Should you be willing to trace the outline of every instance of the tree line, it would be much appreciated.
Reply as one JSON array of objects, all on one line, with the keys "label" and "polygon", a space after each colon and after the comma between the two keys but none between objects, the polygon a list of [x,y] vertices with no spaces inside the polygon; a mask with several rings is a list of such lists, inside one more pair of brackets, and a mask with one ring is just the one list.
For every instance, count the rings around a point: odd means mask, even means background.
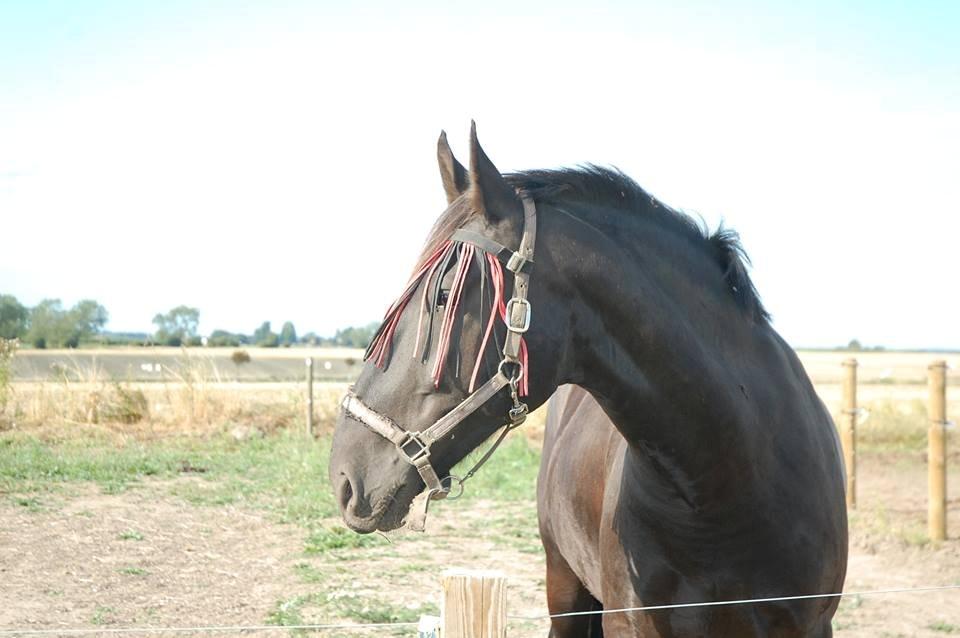
[{"label": "tree line", "polygon": [[183,305],[155,315],[152,321],[155,327],[154,333],[123,333],[103,331],[110,316],[105,308],[94,300],[83,300],[69,308],[64,307],[60,299],[46,299],[31,308],[20,303],[14,295],[0,294],[0,339],[17,339],[36,348],[76,348],[82,345],[148,345],[234,347],[245,345],[265,347],[287,347],[299,345],[358,347],[363,348],[368,345],[380,324],[375,322],[362,326],[351,326],[337,330],[333,336],[323,337],[311,331],[299,337],[293,323],[287,320],[276,333],[270,321],[264,321],[249,334],[232,332],[218,329],[205,336],[199,333],[199,309]]}]

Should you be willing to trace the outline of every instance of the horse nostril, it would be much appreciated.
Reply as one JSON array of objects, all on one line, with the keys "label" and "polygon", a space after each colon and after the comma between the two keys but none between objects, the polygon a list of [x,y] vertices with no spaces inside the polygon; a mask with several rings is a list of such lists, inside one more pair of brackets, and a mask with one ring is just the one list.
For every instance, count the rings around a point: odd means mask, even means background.
[{"label": "horse nostril", "polygon": [[354,494],[353,485],[348,477],[344,476],[339,491],[339,503],[342,511],[347,511]]}]

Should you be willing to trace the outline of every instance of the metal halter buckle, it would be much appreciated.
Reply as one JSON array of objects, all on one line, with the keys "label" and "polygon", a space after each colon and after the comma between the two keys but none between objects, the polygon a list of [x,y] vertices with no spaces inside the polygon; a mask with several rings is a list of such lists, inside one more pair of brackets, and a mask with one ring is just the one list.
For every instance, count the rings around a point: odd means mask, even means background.
[{"label": "metal halter buckle", "polygon": [[[419,437],[419,433],[415,432],[408,432],[405,439],[398,444],[397,448],[407,459],[411,464],[415,464],[415,462],[421,458],[425,458],[430,456],[429,446],[422,441]],[[411,443],[415,444],[417,448],[412,454],[406,449]]]},{"label": "metal halter buckle", "polygon": [[511,426],[518,426],[523,423],[526,419],[529,411],[528,406],[524,403],[519,403],[510,409],[508,414],[511,421]]},{"label": "metal halter buckle", "polygon": [[526,264],[532,261],[523,256],[518,252],[513,252],[509,258],[506,265],[507,269],[514,273],[520,272]]},{"label": "metal halter buckle", "polygon": [[[516,297],[512,297],[507,303],[505,311],[507,322],[507,327],[509,331],[520,334],[524,333],[529,329],[531,320],[531,312],[532,308],[530,303],[527,299]],[[517,305],[521,306],[524,311],[524,317],[521,326],[516,326],[513,322],[513,308]]]}]

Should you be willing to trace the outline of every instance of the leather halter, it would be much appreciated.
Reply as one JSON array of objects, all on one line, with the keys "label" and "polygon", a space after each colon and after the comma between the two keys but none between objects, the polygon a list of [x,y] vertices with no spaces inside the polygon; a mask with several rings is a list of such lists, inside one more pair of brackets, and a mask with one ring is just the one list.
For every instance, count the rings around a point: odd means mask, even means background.
[{"label": "leather halter", "polygon": [[[518,385],[524,373],[520,355],[522,336],[530,327],[531,307],[528,297],[530,269],[533,259],[536,234],[536,207],[532,200],[521,194],[524,211],[524,227],[518,251],[513,251],[482,235],[468,230],[460,229],[452,233],[451,240],[468,243],[507,262],[505,267],[515,274],[513,293],[506,305],[505,319],[507,331],[502,351],[502,357],[496,374],[445,415],[428,427],[420,431],[408,430],[368,406],[350,389],[342,401],[341,408],[355,420],[394,444],[401,457],[416,468],[428,489],[422,510],[408,520],[408,527],[422,532],[430,500],[441,500],[448,496],[455,481],[461,488],[454,498],[461,494],[463,485],[490,457],[509,431],[523,423],[528,413],[528,406],[519,400]],[[447,486],[439,477],[430,460],[432,445],[452,432],[469,416],[508,385],[513,405],[508,412],[509,421],[492,447],[464,477],[447,476]],[[503,370],[508,364],[515,372],[509,377]]]}]

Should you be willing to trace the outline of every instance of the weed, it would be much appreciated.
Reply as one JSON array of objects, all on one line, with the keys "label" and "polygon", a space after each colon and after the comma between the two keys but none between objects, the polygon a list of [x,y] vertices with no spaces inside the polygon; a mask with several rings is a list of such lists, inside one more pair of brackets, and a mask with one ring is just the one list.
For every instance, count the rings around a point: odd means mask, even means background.
[{"label": "weed", "polygon": [[145,576],[148,574],[147,570],[137,567],[131,567],[133,566],[120,569],[118,572],[122,574],[136,576]]},{"label": "weed", "polygon": [[110,615],[116,611],[112,607],[102,606],[98,605],[91,620],[92,624],[97,625],[103,625],[114,622]]},{"label": "weed", "polygon": [[31,512],[38,512],[42,510],[42,503],[35,497],[28,497],[18,496],[13,498],[13,502],[17,505],[26,509]]},{"label": "weed", "polygon": [[296,572],[304,583],[317,583],[324,582],[327,578],[324,573],[309,563],[299,563],[294,566],[295,573]]},{"label": "weed", "polygon": [[960,633],[960,625],[951,624],[941,620],[928,624],[928,628],[934,631],[950,634]]},{"label": "weed", "polygon": [[141,541],[145,538],[143,534],[135,530],[130,529],[122,532],[118,536],[118,540],[128,540]]},{"label": "weed", "polygon": [[345,527],[338,525],[330,525],[316,528],[307,537],[305,550],[306,554],[322,554],[341,549],[351,549],[381,545],[385,542],[381,537],[373,535],[363,535],[355,533]]}]

